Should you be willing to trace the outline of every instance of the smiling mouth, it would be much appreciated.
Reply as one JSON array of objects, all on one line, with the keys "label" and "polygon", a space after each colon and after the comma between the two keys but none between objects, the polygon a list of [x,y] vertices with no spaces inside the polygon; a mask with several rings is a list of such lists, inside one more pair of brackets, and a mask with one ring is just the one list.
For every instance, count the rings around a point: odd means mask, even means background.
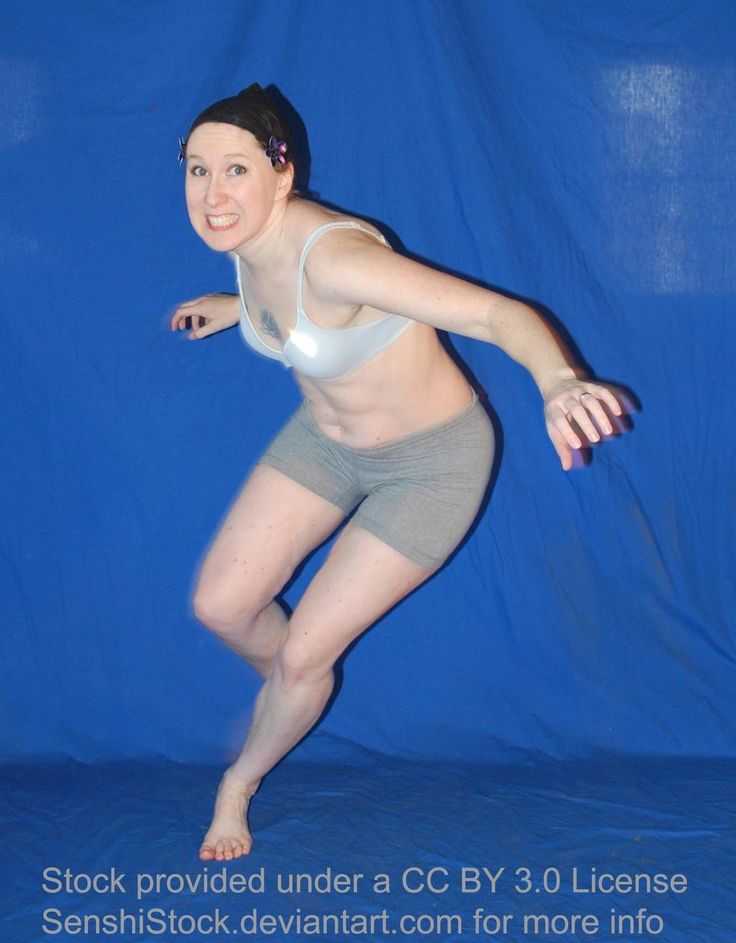
[{"label": "smiling mouth", "polygon": [[207,215],[206,219],[209,228],[213,230],[220,231],[226,230],[232,228],[240,218],[237,214],[226,214],[224,215],[213,216]]}]

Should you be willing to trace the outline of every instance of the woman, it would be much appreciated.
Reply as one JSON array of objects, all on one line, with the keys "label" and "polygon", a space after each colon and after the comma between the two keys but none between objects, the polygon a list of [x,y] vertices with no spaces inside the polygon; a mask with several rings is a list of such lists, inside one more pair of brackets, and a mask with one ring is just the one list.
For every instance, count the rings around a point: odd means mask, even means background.
[{"label": "woman", "polygon": [[[356,637],[437,569],[457,546],[476,514],[488,482],[493,456],[493,430],[469,383],[438,341],[437,328],[495,344],[530,371],[544,399],[547,429],[565,470],[572,466],[572,451],[613,431],[604,406],[620,416],[622,408],[609,388],[586,379],[552,331],[530,307],[394,254],[375,227],[294,195],[294,152],[288,127],[271,99],[255,84],[238,95],[213,104],[195,120],[180,153],[186,164],[186,200],[191,223],[208,247],[234,257],[240,297],[210,295],[183,304],[172,317],[172,330],[197,324],[188,336],[195,340],[239,323],[245,340],[259,352],[292,367],[305,401],[263,456],[232,506],[203,563],[192,603],[196,616],[265,677],[240,758],[225,772],[216,797],[213,821],[199,851],[201,860],[229,860],[250,852],[252,841],[247,825],[247,805],[264,775],[305,735],[319,717],[332,690],[334,662]],[[289,619],[274,599],[301,561],[359,505]]]}]

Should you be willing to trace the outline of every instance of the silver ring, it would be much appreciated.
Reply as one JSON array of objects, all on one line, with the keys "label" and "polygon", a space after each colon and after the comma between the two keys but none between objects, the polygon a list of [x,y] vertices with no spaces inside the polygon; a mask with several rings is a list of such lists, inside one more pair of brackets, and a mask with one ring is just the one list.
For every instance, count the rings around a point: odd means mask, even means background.
[{"label": "silver ring", "polygon": [[594,395],[587,391],[585,391],[579,396],[578,401],[582,403],[583,398]]}]

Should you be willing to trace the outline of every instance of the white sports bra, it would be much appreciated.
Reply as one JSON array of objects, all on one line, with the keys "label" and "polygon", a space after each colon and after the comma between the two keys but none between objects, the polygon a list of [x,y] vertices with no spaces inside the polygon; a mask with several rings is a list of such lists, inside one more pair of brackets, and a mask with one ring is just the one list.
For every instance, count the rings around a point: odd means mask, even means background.
[{"label": "white sports bra", "polygon": [[322,380],[336,380],[345,378],[388,347],[414,322],[404,316],[389,314],[375,321],[336,330],[321,327],[311,321],[302,306],[302,284],[305,259],[312,246],[324,233],[337,228],[353,228],[366,232],[385,243],[385,239],[352,221],[325,224],[313,231],[305,243],[299,262],[296,298],[296,322],[282,348],[268,346],[256,331],[247,310],[242,286],[239,256],[235,258],[237,281],[241,305],[240,328],[243,339],[255,351],[309,377]]}]

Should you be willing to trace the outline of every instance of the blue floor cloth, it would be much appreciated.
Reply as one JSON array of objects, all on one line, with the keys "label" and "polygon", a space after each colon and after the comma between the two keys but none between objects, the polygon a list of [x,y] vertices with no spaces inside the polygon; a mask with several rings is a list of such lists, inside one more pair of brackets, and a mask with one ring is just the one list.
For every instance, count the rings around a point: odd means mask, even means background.
[{"label": "blue floor cloth", "polygon": [[[228,864],[199,862],[195,854],[206,827],[221,768],[181,766],[165,760],[92,765],[73,762],[3,767],[3,902],[0,930],[2,943],[38,943],[51,939],[157,941],[224,939],[234,935],[251,940],[385,940],[409,937],[425,940],[665,940],[669,943],[731,943],[736,919],[733,895],[736,843],[732,823],[736,809],[732,786],[736,762],[714,760],[655,762],[615,759],[517,766],[454,766],[405,761],[357,751],[346,763],[285,761],[267,778],[252,804],[251,823],[256,842],[251,856]],[[666,875],[665,893],[627,888],[640,875]],[[609,894],[611,875],[618,876],[618,890]],[[215,879],[231,881],[223,894]],[[96,874],[96,890],[86,890]]]}]

